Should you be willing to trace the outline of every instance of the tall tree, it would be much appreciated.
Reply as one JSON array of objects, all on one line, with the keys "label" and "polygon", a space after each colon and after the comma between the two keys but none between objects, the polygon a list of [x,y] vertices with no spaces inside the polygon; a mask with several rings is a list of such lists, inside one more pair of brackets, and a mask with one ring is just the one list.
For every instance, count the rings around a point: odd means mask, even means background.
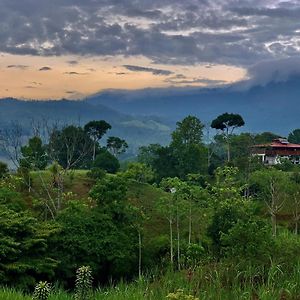
[{"label": "tall tree", "polygon": [[24,167],[28,167],[29,169],[36,170],[44,170],[46,167],[48,163],[48,156],[46,151],[46,147],[42,142],[41,138],[37,136],[33,136],[35,137],[30,138],[27,145],[21,147],[21,151],[22,155],[21,164]]},{"label": "tall tree", "polygon": [[272,169],[264,170],[257,171],[252,174],[251,179],[252,183],[256,185],[259,189],[259,195],[264,201],[269,213],[271,218],[272,228],[272,232],[275,237],[277,234],[277,215],[281,210],[287,198],[288,192],[287,192],[290,187],[290,182],[289,178],[286,173],[280,170]]},{"label": "tall tree", "polygon": [[127,142],[123,139],[118,138],[120,137],[114,137],[112,136],[107,139],[107,148],[111,153],[112,154],[116,157],[121,154],[125,152],[128,147],[128,146]]},{"label": "tall tree", "polygon": [[93,140],[93,161],[95,160],[96,154],[96,147],[100,140],[106,133],[110,128],[111,130],[111,125],[105,121],[104,120],[94,121],[96,120],[92,121],[91,121],[84,126],[84,129]]},{"label": "tall tree", "polygon": [[225,113],[221,115],[220,115],[215,119],[211,122],[211,127],[217,129],[217,130],[221,130],[224,135],[226,139],[227,147],[227,160],[229,163],[230,159],[230,137],[233,133],[233,132],[236,128],[244,126],[245,123],[243,119],[239,114]]},{"label": "tall tree", "polygon": [[177,126],[176,130],[172,133],[172,141],[171,145],[176,146],[190,145],[194,144],[195,145],[201,145],[202,143],[204,125],[197,117],[189,115],[180,122],[177,122]]},{"label": "tall tree", "polygon": [[90,161],[90,156],[92,152],[93,142],[89,135],[80,127],[71,125],[65,127],[60,130],[59,129],[55,129],[51,132],[48,147],[48,153],[52,161],[56,161],[66,170],[77,168],[86,168]]},{"label": "tall tree", "polygon": [[176,175],[181,178],[185,178],[187,174],[192,173],[197,173],[202,172],[207,170],[207,150],[204,146],[202,141],[203,135],[204,124],[196,117],[192,116],[188,116],[181,121],[177,123],[177,127],[172,134],[172,140],[170,146],[170,148],[176,161]]}]

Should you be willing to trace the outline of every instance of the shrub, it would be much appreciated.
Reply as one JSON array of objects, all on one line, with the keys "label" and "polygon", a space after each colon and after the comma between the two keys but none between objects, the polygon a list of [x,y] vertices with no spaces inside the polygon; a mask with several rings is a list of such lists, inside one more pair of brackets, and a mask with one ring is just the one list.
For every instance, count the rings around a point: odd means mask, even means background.
[{"label": "shrub", "polygon": [[91,169],[87,174],[87,176],[95,180],[103,179],[105,177],[106,173],[103,169],[95,167]]},{"label": "shrub", "polygon": [[222,234],[221,238],[222,250],[226,257],[238,262],[243,261],[251,261],[251,263],[263,265],[269,262],[274,244],[270,226],[263,220],[257,217],[251,217],[247,220],[240,220],[226,233]]},{"label": "shrub", "polygon": [[1,179],[5,178],[8,174],[9,170],[8,169],[7,163],[6,165],[5,163],[0,161],[0,179]]}]

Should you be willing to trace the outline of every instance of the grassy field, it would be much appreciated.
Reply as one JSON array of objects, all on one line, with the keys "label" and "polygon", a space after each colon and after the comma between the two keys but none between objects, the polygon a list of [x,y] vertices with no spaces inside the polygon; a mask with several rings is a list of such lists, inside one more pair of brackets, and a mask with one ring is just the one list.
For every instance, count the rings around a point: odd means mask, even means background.
[{"label": "grassy field", "polygon": [[[186,295],[191,295],[203,300],[275,300],[300,299],[300,270],[298,265],[288,274],[282,272],[279,266],[271,267],[267,275],[259,285],[258,283],[261,273],[257,270],[249,270],[249,272],[228,272],[228,268],[215,268],[215,266],[209,267],[205,267],[193,272],[192,277],[187,276],[186,272],[166,274],[159,279],[143,280],[137,281],[130,284],[124,283],[119,283],[118,285],[96,290],[90,299],[98,300],[163,300],[170,293],[182,289]],[[0,289],[0,300],[27,300],[31,299],[30,295],[25,295],[9,289]],[[48,300],[70,300],[75,298],[72,294],[61,291],[54,292]],[[171,299],[185,299],[176,297]]]}]

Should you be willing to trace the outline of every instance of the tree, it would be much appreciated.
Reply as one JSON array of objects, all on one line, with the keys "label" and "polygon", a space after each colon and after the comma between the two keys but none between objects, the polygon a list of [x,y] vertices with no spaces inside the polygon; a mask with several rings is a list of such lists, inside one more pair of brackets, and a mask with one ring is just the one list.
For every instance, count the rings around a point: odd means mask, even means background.
[{"label": "tree", "polygon": [[258,193],[261,198],[264,202],[267,208],[271,218],[272,230],[273,235],[276,236],[277,234],[277,215],[283,207],[286,199],[288,189],[290,185],[289,179],[286,173],[280,170],[272,169],[263,170],[257,171],[253,173],[250,180],[254,184],[258,187]]},{"label": "tree", "polygon": [[300,129],[296,129],[294,130],[290,133],[288,137],[288,141],[291,143],[300,144]]},{"label": "tree", "polygon": [[95,160],[93,163],[93,168],[99,168],[109,173],[115,173],[119,170],[120,166],[118,159],[104,148],[101,148],[99,151],[99,155],[98,153]]},{"label": "tree", "polygon": [[96,147],[100,140],[106,133],[108,130],[112,128],[110,124],[103,120],[97,121],[93,120],[95,121],[91,121],[84,126],[84,129],[93,140],[93,161],[95,160],[96,154]]},{"label": "tree", "polygon": [[275,244],[269,226],[266,221],[256,216],[250,216],[245,219],[240,219],[225,233],[221,234],[221,239],[222,251],[227,258],[238,263],[244,262],[245,263],[251,262],[251,264],[262,266],[267,264],[269,261]]},{"label": "tree", "polygon": [[217,129],[217,130],[221,130],[224,135],[226,139],[227,147],[227,160],[229,163],[230,159],[230,137],[233,133],[233,132],[236,128],[244,126],[245,123],[243,119],[239,114],[225,113],[221,115],[220,115],[215,119],[211,122],[211,127]]},{"label": "tree", "polygon": [[128,167],[124,174],[126,177],[138,181],[136,182],[144,183],[148,183],[153,182],[154,177],[154,173],[150,166],[147,165],[142,163],[130,163],[128,166]]},{"label": "tree", "polygon": [[180,242],[181,242],[180,235],[180,221],[186,213],[188,209],[188,204],[187,200],[189,196],[189,188],[187,183],[180,180],[180,179],[176,177],[174,178],[164,178],[161,183],[161,188],[166,191],[171,193],[171,196],[163,197],[158,204],[158,208],[167,218],[169,222],[170,238],[170,253],[171,265],[173,266],[173,225],[174,219],[176,223],[177,239],[177,261],[178,269],[181,270],[181,265]]},{"label": "tree", "polygon": [[178,146],[191,145],[202,145],[203,130],[205,126],[201,122],[197,117],[193,116],[188,116],[181,121],[182,122],[177,122],[177,126],[176,130],[172,133],[172,139],[171,146],[180,147]]},{"label": "tree", "polygon": [[128,145],[126,141],[117,137],[109,137],[107,140],[107,148],[110,152],[112,154],[116,157],[121,154],[126,152]]},{"label": "tree", "polygon": [[20,159],[21,155],[20,151],[23,143],[24,131],[22,126],[20,123],[12,121],[9,125],[9,127],[0,129],[0,150],[4,152],[9,158],[16,168],[20,167],[19,166]]},{"label": "tree", "polygon": [[49,254],[48,242],[49,238],[57,231],[56,227],[41,223],[28,212],[24,211],[18,212],[8,208],[4,205],[0,205],[0,279],[2,284],[9,285],[13,284],[23,288],[33,287],[37,278],[42,277],[53,278],[55,269],[58,262]]},{"label": "tree", "polygon": [[190,173],[201,173],[207,171],[207,150],[204,146],[202,141],[204,125],[202,123],[199,119],[193,116],[188,116],[181,121],[177,123],[177,127],[172,134],[172,140],[170,145],[173,155],[176,160],[176,165],[174,166],[176,170],[176,175],[183,179]]},{"label": "tree", "polygon": [[55,129],[50,133],[50,137],[48,147],[48,154],[52,161],[56,161],[62,166],[65,171],[76,168],[87,168],[90,163],[90,156],[92,152],[93,146],[93,142],[86,132],[80,127],[71,125],[65,127],[60,130],[59,129]]},{"label": "tree", "polygon": [[48,163],[48,158],[46,150],[46,146],[44,146],[40,137],[35,136],[35,137],[30,138],[27,145],[22,147],[21,146],[21,150],[22,158],[20,162],[21,166],[26,167],[32,170],[44,170],[46,167]]},{"label": "tree", "polygon": [[1,179],[5,178],[8,174],[9,172],[8,167],[6,163],[0,161],[0,179]]},{"label": "tree", "polygon": [[[119,205],[121,200],[112,196],[116,195],[113,190],[110,198],[110,192],[108,188],[105,191],[105,202],[103,202],[103,197],[100,199],[96,198],[101,195],[103,186],[101,186],[101,191],[98,191],[99,186],[95,186],[91,195],[96,203],[96,207],[90,208],[81,201],[73,201],[69,202],[67,208],[62,211],[58,216],[57,221],[60,226],[61,230],[58,234],[53,237],[50,244],[51,248],[50,251],[52,256],[59,259],[59,263],[56,274],[69,287],[73,285],[74,274],[76,269],[82,265],[86,265],[90,266],[94,273],[95,284],[106,282],[110,278],[118,279],[123,276],[129,276],[133,274],[136,258],[136,239],[136,234],[130,221],[127,217],[127,205]],[[117,187],[116,183],[113,187]]]},{"label": "tree", "polygon": [[158,152],[162,147],[161,145],[157,144],[151,144],[147,146],[142,146],[139,148],[137,160],[139,161],[137,162],[143,163],[149,166],[153,167],[154,160],[156,160],[158,156]]}]

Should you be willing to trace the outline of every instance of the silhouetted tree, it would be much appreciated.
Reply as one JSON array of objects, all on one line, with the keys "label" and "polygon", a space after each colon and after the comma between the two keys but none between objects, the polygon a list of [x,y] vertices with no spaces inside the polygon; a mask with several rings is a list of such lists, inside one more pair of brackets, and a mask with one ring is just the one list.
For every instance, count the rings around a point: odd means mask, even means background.
[{"label": "silhouetted tree", "polygon": [[245,123],[243,119],[239,114],[225,113],[221,115],[220,115],[215,119],[211,122],[211,127],[222,131],[226,139],[227,145],[227,160],[229,163],[230,159],[230,137],[233,133],[233,132],[236,128],[244,126]]}]

